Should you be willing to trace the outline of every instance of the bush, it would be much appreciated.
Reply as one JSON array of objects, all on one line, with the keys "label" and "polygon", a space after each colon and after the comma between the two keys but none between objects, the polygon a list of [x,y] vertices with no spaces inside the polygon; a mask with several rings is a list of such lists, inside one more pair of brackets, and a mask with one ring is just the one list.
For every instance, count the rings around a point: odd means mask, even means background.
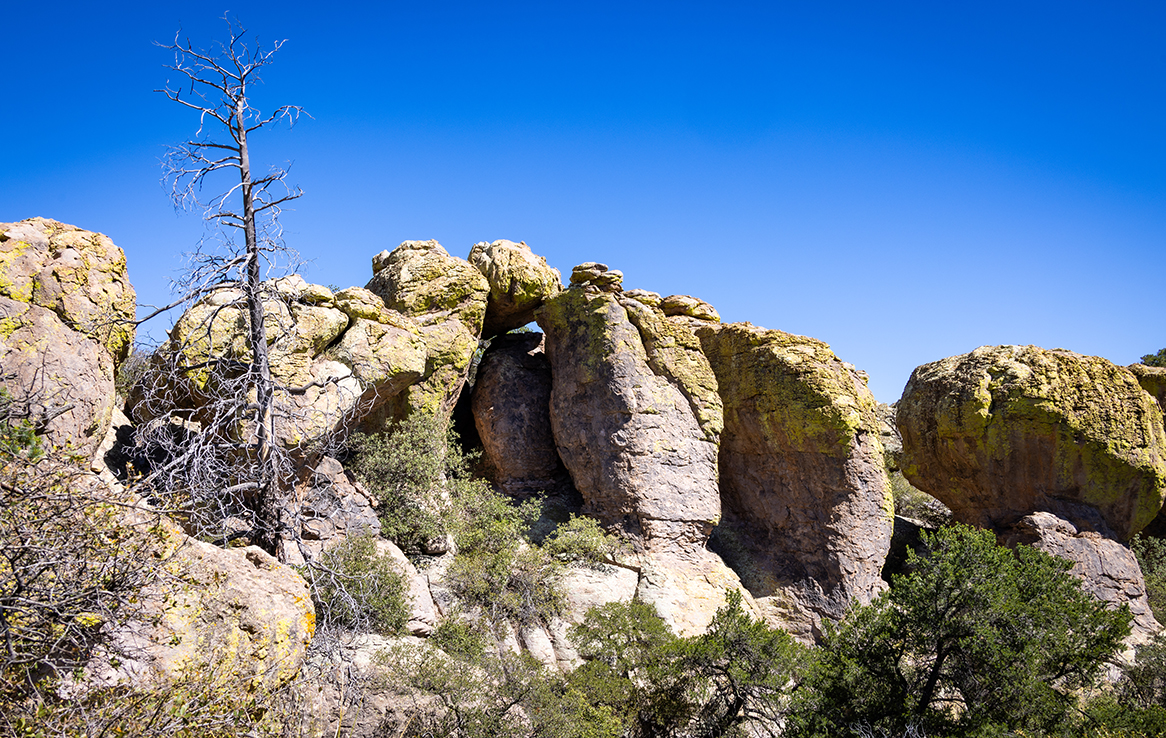
[{"label": "bush", "polygon": [[1166,348],[1164,348],[1159,350],[1156,354],[1148,354],[1141,357],[1141,363],[1145,365],[1159,367],[1166,367]]},{"label": "bush", "polygon": [[517,505],[496,492],[483,480],[454,480],[454,518],[451,523],[458,551],[445,576],[450,588],[470,605],[480,607],[490,621],[515,620],[522,622],[548,621],[562,612],[565,600],[561,587],[562,565],[545,550],[530,543],[527,536],[531,522],[539,516],[540,501],[536,499]]},{"label": "bush", "polygon": [[351,534],[341,543],[324,553],[320,560],[309,565],[302,570],[311,585],[321,627],[337,625],[360,631],[370,630],[388,634],[400,633],[407,622],[410,610],[407,600],[407,583],[397,564],[390,556],[376,553],[376,535],[366,531],[355,535]]},{"label": "bush", "polygon": [[571,514],[567,522],[559,525],[544,541],[542,546],[545,551],[559,560],[575,562],[585,565],[596,565],[608,562],[613,562],[619,547],[618,539],[606,533],[593,518]]},{"label": "bush", "polygon": [[357,434],[349,441],[355,453],[350,463],[352,469],[363,484],[376,496],[380,503],[381,534],[410,554],[423,553],[429,542],[446,534],[445,521],[449,514],[449,504],[444,487],[451,463],[456,467],[462,460],[455,454],[451,455],[445,424],[435,417],[420,412],[397,424],[389,434],[367,435]]},{"label": "bush", "polygon": [[943,503],[912,485],[899,470],[888,473],[896,515],[917,520],[932,528],[938,528],[951,522],[952,513]]},{"label": "bush", "polygon": [[801,735],[845,735],[855,724],[898,735],[914,725],[939,736],[964,736],[999,726],[1036,732],[1059,729],[1072,722],[1079,690],[1091,686],[1108,659],[1116,653],[1128,632],[1131,616],[1126,606],[1115,612],[1083,591],[1078,580],[1068,574],[1070,564],[1023,544],[1014,551],[998,546],[992,533],[958,526],[923,535],[928,554],[908,553],[909,575],[895,577],[891,588],[870,605],[853,610],[837,627],[828,623],[807,700],[798,717]]},{"label": "bush", "polygon": [[1149,604],[1156,618],[1161,622],[1166,622],[1166,541],[1152,537],[1146,537],[1138,534],[1130,542],[1130,547],[1137,559],[1144,577]]}]

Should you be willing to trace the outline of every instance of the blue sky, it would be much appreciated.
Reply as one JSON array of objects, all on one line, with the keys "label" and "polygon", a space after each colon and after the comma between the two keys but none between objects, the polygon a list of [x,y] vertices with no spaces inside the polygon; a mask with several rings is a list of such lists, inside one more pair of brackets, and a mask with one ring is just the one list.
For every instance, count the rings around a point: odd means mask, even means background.
[{"label": "blue sky", "polygon": [[578,262],[602,261],[625,272],[625,286],[696,295],[714,304],[725,318],[822,338],[842,358],[869,372],[876,397],[894,402],[914,366],[988,344],[1021,343],[1070,349],[1127,364],[1166,345],[1162,276],[1166,274],[1166,3],[1047,3],[714,3],[268,3],[216,3],[15,3],[5,9],[0,118],[0,222],[42,215],[106,233],[124,249],[142,303],[168,302],[168,282],[203,232],[197,215],[176,215],[158,181],[163,148],[193,133],[197,121],[152,90],[166,84],[168,55],[150,42],[170,40],[179,28],[199,47],[223,37],[222,13],[229,9],[262,40],[288,39],[255,98],[260,107],[299,103],[314,119],[252,141],[257,165],[293,161],[292,178],[307,193],[283,219],[287,242],[308,260],[305,277],[318,283],[365,284],[372,255],[407,239],[435,238],[458,256],[479,240],[523,239],[565,274]]}]

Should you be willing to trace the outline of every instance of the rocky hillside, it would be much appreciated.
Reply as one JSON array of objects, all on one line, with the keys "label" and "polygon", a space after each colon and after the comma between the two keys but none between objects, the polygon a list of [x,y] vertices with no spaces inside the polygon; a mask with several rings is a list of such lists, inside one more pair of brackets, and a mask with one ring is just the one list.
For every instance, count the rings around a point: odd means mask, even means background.
[{"label": "rocky hillside", "polygon": [[[621,272],[591,261],[574,267],[567,283],[523,242],[479,243],[461,260],[434,241],[408,241],[373,256],[366,286],[333,291],[293,275],[266,284],[263,307],[278,403],[273,423],[280,461],[278,546],[266,551],[254,545],[259,490],[232,473],[251,433],[244,395],[227,393],[249,370],[244,294],[225,286],[190,303],[119,399],[114,380],[134,345],[134,294],[123,253],[106,236],[38,218],[0,225],[0,352],[7,395],[22,399],[48,447],[81,457],[91,485],[124,508],[115,528],[153,531],[149,549],[166,571],[136,593],[143,605],[113,636],[134,653],[133,659],[92,659],[78,684],[166,684],[204,670],[267,690],[307,673],[332,675],[330,685],[302,698],[309,732],[371,735],[391,717],[401,696],[374,688],[359,710],[346,700],[348,685],[376,683],[379,650],[492,617],[492,648],[527,653],[551,669],[570,670],[581,662],[569,631],[591,608],[615,602],[649,602],[677,635],[700,635],[738,592],[743,611],[810,644],[851,609],[879,596],[896,520],[883,441],[901,436],[898,466],[912,485],[946,504],[956,520],[992,531],[1004,545],[1030,544],[1069,561],[1087,591],[1103,601],[1131,606],[1136,643],[1157,632],[1141,571],[1127,544],[1141,530],[1160,535],[1166,487],[1165,369],[1115,366],[1104,359],[1028,346],[986,347],[917,368],[888,426],[867,386],[865,373],[842,360],[823,341],[741,323],[723,323],[714,307],[697,298],[625,288]],[[416,505],[437,522],[414,535],[388,528],[401,502],[355,453],[421,417],[443,427],[465,415],[481,449],[478,474],[514,503],[532,499],[547,541],[584,519],[606,547],[591,562],[553,568],[565,598],[559,607],[494,609],[472,595],[464,567],[479,550],[456,518],[472,475],[440,472]],[[337,555],[365,539],[404,583],[403,635],[390,637],[359,628],[312,656],[320,591],[344,591]],[[512,537],[488,550],[510,562],[510,579],[557,562],[530,563],[544,548]],[[460,451],[413,441],[419,456],[442,468],[460,463]],[[182,451],[212,437],[236,444],[213,461]],[[479,515],[510,520],[477,496]],[[512,332],[534,321],[541,332]]]}]

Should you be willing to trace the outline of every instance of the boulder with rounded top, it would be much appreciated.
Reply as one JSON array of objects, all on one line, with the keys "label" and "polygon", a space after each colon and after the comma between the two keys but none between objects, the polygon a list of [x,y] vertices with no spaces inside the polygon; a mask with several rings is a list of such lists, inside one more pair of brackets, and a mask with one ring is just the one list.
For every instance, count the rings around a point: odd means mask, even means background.
[{"label": "boulder with rounded top", "polygon": [[544,257],[535,255],[525,242],[516,243],[506,240],[497,240],[492,243],[480,242],[471,249],[468,261],[486,277],[490,289],[481,336],[488,338],[525,325],[534,319],[534,312],[545,300],[563,290],[559,271],[548,266]]},{"label": "boulder with rounded top", "polygon": [[1060,349],[1048,350],[1032,346],[988,346],[916,368],[897,407],[896,421],[903,439],[902,471],[910,482],[949,506],[959,521],[996,528],[1036,511],[1049,512],[1088,530],[1094,510],[1117,539],[1126,541],[1159,514],[1166,494],[1166,432],[1158,403],[1144,391],[1132,373],[1105,360]]}]

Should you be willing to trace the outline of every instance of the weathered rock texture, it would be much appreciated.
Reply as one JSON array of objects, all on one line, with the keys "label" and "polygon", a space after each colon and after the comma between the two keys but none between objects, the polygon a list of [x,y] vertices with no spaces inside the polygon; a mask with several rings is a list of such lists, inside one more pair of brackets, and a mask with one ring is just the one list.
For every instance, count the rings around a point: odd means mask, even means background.
[{"label": "weathered rock texture", "polygon": [[1157,516],[1166,495],[1166,439],[1161,410],[1130,372],[1101,358],[1028,346],[994,346],[917,367],[898,405],[897,422],[905,446],[901,469],[912,484],[948,504],[959,521],[995,528],[1007,527],[1031,512],[1045,511],[1087,528],[1095,510],[1118,540],[1127,540]]},{"label": "weathered rock texture", "polygon": [[135,294],[127,278],[124,253],[105,236],[40,217],[14,223],[0,223],[0,364],[9,376],[4,385],[17,401],[27,402],[34,417],[46,423],[44,433],[47,443],[89,456],[107,433],[114,402],[114,373],[132,345],[134,333]]},{"label": "weathered rock texture", "polygon": [[[1134,375],[1144,390],[1157,400],[1161,410],[1166,411],[1166,368],[1135,364],[1127,367]],[[1145,535],[1160,538],[1166,538],[1166,510],[1160,512],[1141,532]]]},{"label": "weathered rock texture", "polygon": [[1071,573],[1083,580],[1082,588],[1100,600],[1115,605],[1128,604],[1134,617],[1130,642],[1137,643],[1148,641],[1160,628],[1149,607],[1144,579],[1136,558],[1130,549],[1113,539],[1092,531],[1081,531],[1068,521],[1046,512],[1037,512],[1026,516],[1007,528],[997,531],[998,538],[1005,545],[1027,544],[1074,563]]},{"label": "weathered rock texture", "polygon": [[713,375],[690,332],[688,350],[666,334],[663,314],[633,300],[592,288],[573,287],[545,303],[537,318],[546,333],[546,349],[554,377],[550,408],[551,423],[559,453],[584,499],[587,510],[608,525],[619,526],[635,536],[647,536],[647,521],[684,522],[707,533],[720,517],[716,456],[721,420]]},{"label": "weathered rock texture", "polygon": [[585,264],[573,270],[572,287],[546,303],[536,317],[546,333],[546,350],[552,366],[551,423],[559,453],[585,503],[585,510],[610,526],[620,528],[638,543],[639,597],[654,603],[671,626],[683,635],[703,631],[728,591],[739,587],[740,579],[704,544],[720,516],[716,453],[723,417],[715,378],[686,319],[670,319],[641,294],[625,295],[618,292],[619,274],[601,265]]},{"label": "weathered rock texture", "polygon": [[289,564],[298,565],[317,558],[324,550],[339,543],[351,533],[356,534],[363,531],[380,532],[380,521],[375,508],[377,502],[342,466],[336,459],[326,456],[321,458],[310,468],[304,470],[303,477],[296,485],[294,499],[288,510],[292,518],[288,523],[291,535],[286,535],[283,547]]},{"label": "weathered rock texture", "polygon": [[406,241],[390,252],[385,250],[373,258],[373,278],[365,287],[383,299],[388,307],[416,321],[420,327],[427,352],[424,372],[421,379],[383,409],[383,420],[387,422],[404,417],[418,410],[442,415],[448,418],[460,393],[481,334],[490,288],[486,278],[468,262],[451,256],[435,240],[425,241]]},{"label": "weathered rock texture", "polygon": [[482,338],[489,338],[525,325],[534,319],[534,312],[545,300],[563,290],[559,271],[548,266],[544,258],[533,254],[525,242],[516,243],[506,240],[499,240],[492,243],[480,242],[471,249],[468,259],[486,278],[489,284],[489,294],[482,331]]},{"label": "weathered rock texture", "polygon": [[[277,384],[275,434],[285,448],[305,447],[337,429],[364,423],[425,372],[426,347],[417,323],[388,308],[376,294],[354,286],[335,294],[296,275],[264,283],[265,326],[272,377]],[[249,321],[244,294],[240,290],[227,288],[213,292],[189,308],[176,323],[157,355],[152,370],[127,398],[127,412],[138,423],[160,417],[177,408],[212,414],[225,384],[235,380],[252,360],[247,338]]]},{"label": "weathered rock texture", "polygon": [[767,618],[806,639],[818,632],[821,618],[839,619],[853,602],[867,603],[885,586],[879,576],[891,541],[893,508],[881,447],[875,401],[866,385],[866,376],[835,357],[827,345],[817,340],[744,324],[705,323],[695,330],[716,375],[724,405],[725,428],[721,438],[720,477],[725,519],[717,538],[729,549],[736,549],[743,577]]},{"label": "weathered rock texture", "polygon": [[560,459],[552,432],[549,408],[552,387],[551,368],[543,350],[543,333],[505,334],[494,339],[479,365],[472,395],[473,418],[484,449],[484,456],[493,482],[509,494],[521,496],[555,489],[568,479]]}]

